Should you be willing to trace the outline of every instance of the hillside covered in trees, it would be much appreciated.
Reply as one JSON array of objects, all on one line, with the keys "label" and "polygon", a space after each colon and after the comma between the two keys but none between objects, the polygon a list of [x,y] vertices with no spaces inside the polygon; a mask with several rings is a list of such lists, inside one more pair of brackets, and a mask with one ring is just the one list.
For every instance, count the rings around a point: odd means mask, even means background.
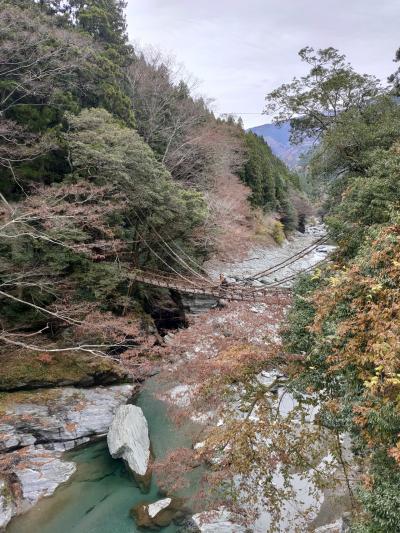
[{"label": "hillside covered in trees", "polygon": [[[236,224],[247,227],[250,234],[257,218],[268,212],[274,213],[288,232],[296,227],[298,219],[294,200],[301,195],[294,176],[272,155],[268,147],[232,120],[216,120],[203,98],[192,95],[189,85],[179,77],[172,64],[158,53],[147,55],[133,49],[127,38],[123,2],[110,0],[100,2],[50,1],[2,2],[0,15],[1,49],[1,154],[0,183],[2,227],[1,262],[2,341],[6,346],[23,347],[28,344],[15,332],[39,332],[29,345],[40,351],[39,344],[56,337],[60,348],[73,344],[75,321],[84,321],[90,331],[93,313],[110,314],[108,318],[126,316],[143,307],[148,311],[154,294],[132,287],[127,274],[136,267],[180,272],[188,270],[188,262],[200,263],[211,254],[217,253],[227,239],[224,232],[233,230]],[[110,346],[128,335],[119,321],[112,340],[107,333],[101,342]],[[246,199],[249,195],[253,205],[259,208],[259,215],[252,211]],[[183,248],[187,261],[178,259]],[[241,186],[238,175],[251,189]]]},{"label": "hillside covered in trees", "polygon": [[[290,131],[294,152],[305,142],[309,148],[300,176],[275,155],[265,140],[231,117],[217,119],[206,97],[198,95],[187,74],[161,52],[139,50],[128,40],[124,0],[2,0],[0,8],[0,526],[19,532],[19,523],[12,520],[71,477],[77,468],[61,456],[66,450],[89,444],[86,464],[85,490],[76,491],[85,503],[82,520],[91,520],[93,510],[106,500],[107,518],[114,519],[119,483],[137,498],[130,514],[141,527],[159,529],[174,523],[175,531],[203,531],[186,518],[206,509],[222,515],[221,523],[235,531],[298,531],[314,527],[315,510],[303,508],[290,526],[281,524],[298,495],[290,483],[308,481],[311,496],[345,491],[346,531],[357,533],[400,532],[400,217],[400,67],[384,85],[371,75],[357,73],[338,50],[305,48],[298,54],[310,72],[269,92],[265,112]],[[288,255],[240,277],[211,270],[209,260],[219,260],[228,273],[231,261],[261,261],[280,249]],[[133,425],[137,445],[148,444],[133,470],[118,439]],[[292,265],[323,245],[323,259],[302,265],[300,278]],[[316,236],[305,226],[316,210],[304,192],[304,183],[325,223],[314,225]],[[92,507],[86,499],[90,483],[107,485]],[[163,520],[151,520],[150,503],[165,504]],[[172,276],[189,286],[186,304],[179,288],[167,285]],[[190,508],[174,495],[184,488],[195,503]],[[204,281],[214,289],[197,302],[193,287],[201,293]],[[106,452],[89,446],[109,433]],[[160,284],[139,281],[138,273],[156,276]],[[126,506],[123,512],[124,527],[134,527]],[[229,301],[228,286],[237,290],[237,301]],[[151,385],[135,401],[142,381]],[[186,423],[195,436],[181,436]],[[268,512],[268,525],[254,526]],[[305,248],[290,248],[294,241],[308,243]],[[55,520],[54,507],[44,519]],[[280,267],[290,270],[278,279]],[[145,420],[145,408],[155,420]],[[202,313],[190,315],[191,306]]]},{"label": "hillside covered in trees", "polygon": [[329,234],[338,245],[332,261],[299,281],[286,333],[286,345],[290,353],[302,356],[293,368],[293,387],[299,394],[312,393],[320,406],[319,420],[322,426],[340,434],[350,434],[353,454],[361,472],[353,481],[354,470],[348,479],[353,515],[351,531],[370,532],[399,531],[399,381],[400,331],[399,301],[400,248],[399,217],[400,109],[398,103],[398,70],[389,80],[390,86],[384,89],[374,77],[355,73],[336,49],[316,50],[308,48],[300,52],[301,58],[310,65],[310,74],[300,80],[281,87],[269,95],[271,106],[282,104],[280,118],[291,119],[293,131],[297,136],[318,135],[322,140],[310,158],[310,175],[326,190],[325,219]]}]

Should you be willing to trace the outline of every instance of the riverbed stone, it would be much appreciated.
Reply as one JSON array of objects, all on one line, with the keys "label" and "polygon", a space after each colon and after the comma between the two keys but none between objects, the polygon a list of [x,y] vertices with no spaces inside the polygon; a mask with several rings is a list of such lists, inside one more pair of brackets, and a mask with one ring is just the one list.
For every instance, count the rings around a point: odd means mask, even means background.
[{"label": "riverbed stone", "polygon": [[140,407],[132,405],[122,405],[116,411],[107,435],[107,441],[109,450],[112,457],[116,459],[122,458],[143,492],[145,492],[150,489],[151,477],[149,466],[150,458],[150,442],[147,421]]},{"label": "riverbed stone", "polygon": [[41,498],[52,495],[58,486],[67,481],[76,470],[76,466],[73,462],[63,461],[61,451],[47,450],[41,445],[33,445],[18,449],[10,453],[0,455],[0,468],[4,473],[0,481],[0,532],[13,516],[26,511],[38,502]]},{"label": "riverbed stone", "polygon": [[153,518],[164,509],[168,507],[171,504],[172,500],[171,498],[165,498],[163,499],[158,501],[154,503],[148,505],[148,512],[150,517]]},{"label": "riverbed stone", "polygon": [[235,524],[232,520],[228,510],[222,508],[215,511],[209,511],[196,514],[191,518],[201,533],[246,533],[246,528],[238,524]]},{"label": "riverbed stone", "polygon": [[184,508],[184,501],[180,498],[165,498],[152,503],[143,502],[136,505],[131,509],[130,513],[139,527],[149,529],[158,529],[162,527],[167,527],[173,521],[181,521],[190,512]]},{"label": "riverbed stone", "polygon": [[203,313],[211,309],[218,307],[218,303],[219,299],[216,297],[200,294],[190,294],[186,293],[181,295],[183,307],[186,313],[195,315]]},{"label": "riverbed stone", "polygon": [[0,428],[0,452],[6,452],[23,447],[35,444],[45,445],[49,448],[65,450],[88,441],[93,437],[105,436],[111,423],[114,414],[119,405],[126,403],[136,390],[135,386],[127,384],[108,387],[97,387],[90,389],[77,389],[72,387],[5,394],[2,400],[2,409],[5,414],[1,417]]}]

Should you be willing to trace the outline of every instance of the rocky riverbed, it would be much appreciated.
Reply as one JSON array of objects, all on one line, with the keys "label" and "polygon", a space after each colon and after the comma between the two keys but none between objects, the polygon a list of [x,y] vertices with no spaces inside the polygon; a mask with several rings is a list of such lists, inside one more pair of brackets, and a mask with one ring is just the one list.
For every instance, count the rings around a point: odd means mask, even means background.
[{"label": "rocky riverbed", "polygon": [[[63,452],[105,436],[118,409],[130,401],[137,391],[137,386],[126,384],[107,386],[96,386],[98,382],[113,382],[126,378],[123,371],[106,368],[98,369],[78,361],[72,372],[69,364],[67,380],[62,367],[50,377],[46,367],[41,375],[43,364],[33,361],[35,372],[31,377],[25,373],[26,360],[22,360],[20,366],[23,377],[18,374],[7,381],[3,379],[6,392],[2,394],[0,405],[0,530],[5,527],[12,517],[29,509],[45,496],[50,496],[60,484],[71,478],[76,469],[76,463],[64,456]],[[217,310],[201,314],[188,330],[182,329],[177,335],[168,335],[165,340],[169,350],[185,357],[212,356],[219,351],[219,342],[231,338],[261,346],[277,335],[278,322],[283,319],[284,311],[280,318],[267,304],[238,303],[232,303],[222,312]],[[262,249],[253,249],[245,259],[232,264],[213,262],[208,263],[210,274],[215,277],[222,271],[235,280],[250,276],[298,253],[324,235],[323,225],[307,229],[306,234],[295,235],[281,247]],[[313,265],[326,257],[331,248],[323,244],[298,262],[276,273],[272,279],[280,279]],[[189,300],[182,303],[187,312],[201,313],[214,306],[214,301]],[[158,408],[150,413],[149,426],[165,423],[157,416],[163,411]],[[197,527],[202,531],[217,531],[212,524],[201,519]],[[153,488],[153,499],[148,506],[138,508],[152,511],[150,505],[156,501],[157,490]],[[116,458],[124,456],[116,444],[113,454]],[[39,390],[19,390],[38,386],[53,387]],[[220,519],[218,527],[227,522],[224,514]],[[91,387],[83,389],[82,384]]]},{"label": "rocky riverbed", "polygon": [[[255,247],[250,250],[245,258],[239,261],[231,262],[225,262],[218,260],[213,260],[206,263],[206,267],[211,277],[217,280],[221,272],[233,282],[249,278],[260,272],[271,268],[290,259],[298,254],[295,261],[272,273],[260,277],[257,283],[260,287],[265,283],[279,281],[297,274],[324,260],[335,247],[323,242],[301,257],[302,251],[310,247],[320,239],[325,238],[326,230],[322,223],[306,227],[305,233],[296,232],[292,235],[280,246],[269,248]],[[294,280],[290,280],[283,286],[290,286]]]},{"label": "rocky riverbed", "polygon": [[25,511],[37,503],[41,498],[51,495],[59,485],[69,479],[76,469],[74,462],[63,461],[63,452],[106,435],[114,414],[118,407],[129,401],[137,391],[137,386],[129,384],[122,384],[108,387],[80,388],[69,387],[2,394],[2,409],[0,425],[0,463],[3,474],[0,478],[0,530],[5,527],[14,515]]},{"label": "rocky riverbed", "polygon": [[[234,350],[236,346],[263,349],[273,342],[279,342],[279,330],[284,322],[289,300],[277,306],[263,303],[231,302],[223,308],[213,310],[196,317],[189,329],[169,336],[168,343],[176,353],[180,353],[177,363],[179,371],[174,375],[182,380],[163,396],[166,401],[190,411],[191,401],[197,406],[196,389],[192,384],[193,375],[188,375],[185,384],[185,361],[191,362],[204,360],[204,365],[224,351]],[[246,258],[234,263],[212,261],[207,264],[210,275],[217,280],[221,270],[231,284],[253,276],[259,272],[295,257],[296,261],[256,282],[250,279],[249,284],[263,284],[293,276],[324,261],[334,248],[325,242],[319,242],[313,247],[316,241],[324,240],[325,230],[323,224],[307,228],[306,233],[294,235],[279,248],[257,249],[251,250]],[[283,519],[281,525],[282,531],[292,531],[293,520],[312,509],[312,513],[298,526],[311,531],[339,533],[347,530],[346,521],[340,516],[347,507],[346,502],[347,494],[342,486],[330,493],[317,490],[306,474],[293,477],[293,488],[297,501],[292,501],[284,508]],[[234,518],[224,509],[218,509],[210,513],[200,513],[193,518],[201,531],[213,533],[219,531],[238,532],[247,530],[234,522]],[[260,507],[260,516],[252,526],[251,531],[262,533],[270,529],[270,514]],[[203,412],[196,412],[196,419],[204,421],[212,425],[223,425],[223,421],[219,416],[215,417],[206,404]],[[290,412],[296,403],[286,391],[281,396],[277,390],[277,401],[280,411]],[[269,384],[276,379],[276,372],[272,369],[259,376]],[[325,457],[322,448],[321,465],[330,465],[329,454]],[[310,252],[302,255],[305,248],[310,248]],[[284,286],[290,286],[294,280],[289,280]],[[204,443],[199,442],[194,448],[201,447]]]}]

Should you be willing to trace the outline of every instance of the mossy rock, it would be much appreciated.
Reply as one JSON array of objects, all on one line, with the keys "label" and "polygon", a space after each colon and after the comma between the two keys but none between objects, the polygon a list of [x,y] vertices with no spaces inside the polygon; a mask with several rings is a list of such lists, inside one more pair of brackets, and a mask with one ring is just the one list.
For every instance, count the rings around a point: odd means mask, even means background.
[{"label": "mossy rock", "polygon": [[105,385],[127,381],[130,376],[120,366],[110,359],[92,357],[82,352],[70,352],[50,353],[45,351],[37,353],[22,351],[9,353],[3,350],[0,354],[0,391],[14,391],[24,389],[31,389],[59,386],[69,386],[73,385],[82,387],[98,385]]}]

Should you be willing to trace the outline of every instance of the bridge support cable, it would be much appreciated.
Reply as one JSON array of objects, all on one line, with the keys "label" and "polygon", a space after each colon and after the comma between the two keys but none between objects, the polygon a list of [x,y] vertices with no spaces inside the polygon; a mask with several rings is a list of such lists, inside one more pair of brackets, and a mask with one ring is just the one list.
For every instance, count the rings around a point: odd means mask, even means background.
[{"label": "bridge support cable", "polygon": [[153,249],[141,235],[142,240],[152,254],[159,260],[164,264],[171,270],[179,277],[183,279],[186,282],[190,284],[195,287],[198,286],[194,281],[186,277],[176,270],[166,261],[158,254]]},{"label": "bridge support cable", "polygon": [[[167,250],[167,252],[174,257],[188,270],[197,277],[203,281],[210,282],[210,279],[200,274],[196,271],[176,252],[173,249],[165,240],[151,222],[148,222],[148,224],[152,229],[157,236],[161,241]],[[143,218],[139,215],[135,209],[134,210],[135,214],[142,223],[144,223]],[[190,258],[186,253],[184,254]],[[143,214],[142,210],[140,210],[142,213]]]},{"label": "bridge support cable", "polygon": [[256,280],[263,276],[268,276],[291,265],[292,264],[301,259],[313,251],[319,246],[327,241],[329,237],[324,237],[319,239],[312,244],[289,257],[282,261],[268,268],[253,275],[247,277],[239,282],[242,283],[247,281]]},{"label": "bridge support cable", "polygon": [[175,244],[176,248],[185,256],[187,257],[188,261],[189,261],[200,270],[207,276],[208,276],[208,274],[206,270],[197,262],[188,254],[176,243]]},{"label": "bridge support cable", "polygon": [[[327,234],[326,236],[321,237],[312,243],[312,244],[293,255],[265,270],[257,273],[251,276],[244,278],[244,281],[256,280],[261,277],[266,275],[270,275],[274,273],[279,270],[285,268],[296,261],[307,255],[319,246],[327,242],[330,238]],[[337,240],[343,233],[339,233],[336,237]]]},{"label": "bridge support cable", "polygon": [[250,290],[253,292],[258,292],[267,291],[281,286],[285,283],[296,279],[299,275],[313,271],[317,267],[328,262],[328,259],[323,259],[312,265],[295,273],[285,277],[280,280],[276,280],[276,281],[264,284],[264,287],[256,287]]}]

